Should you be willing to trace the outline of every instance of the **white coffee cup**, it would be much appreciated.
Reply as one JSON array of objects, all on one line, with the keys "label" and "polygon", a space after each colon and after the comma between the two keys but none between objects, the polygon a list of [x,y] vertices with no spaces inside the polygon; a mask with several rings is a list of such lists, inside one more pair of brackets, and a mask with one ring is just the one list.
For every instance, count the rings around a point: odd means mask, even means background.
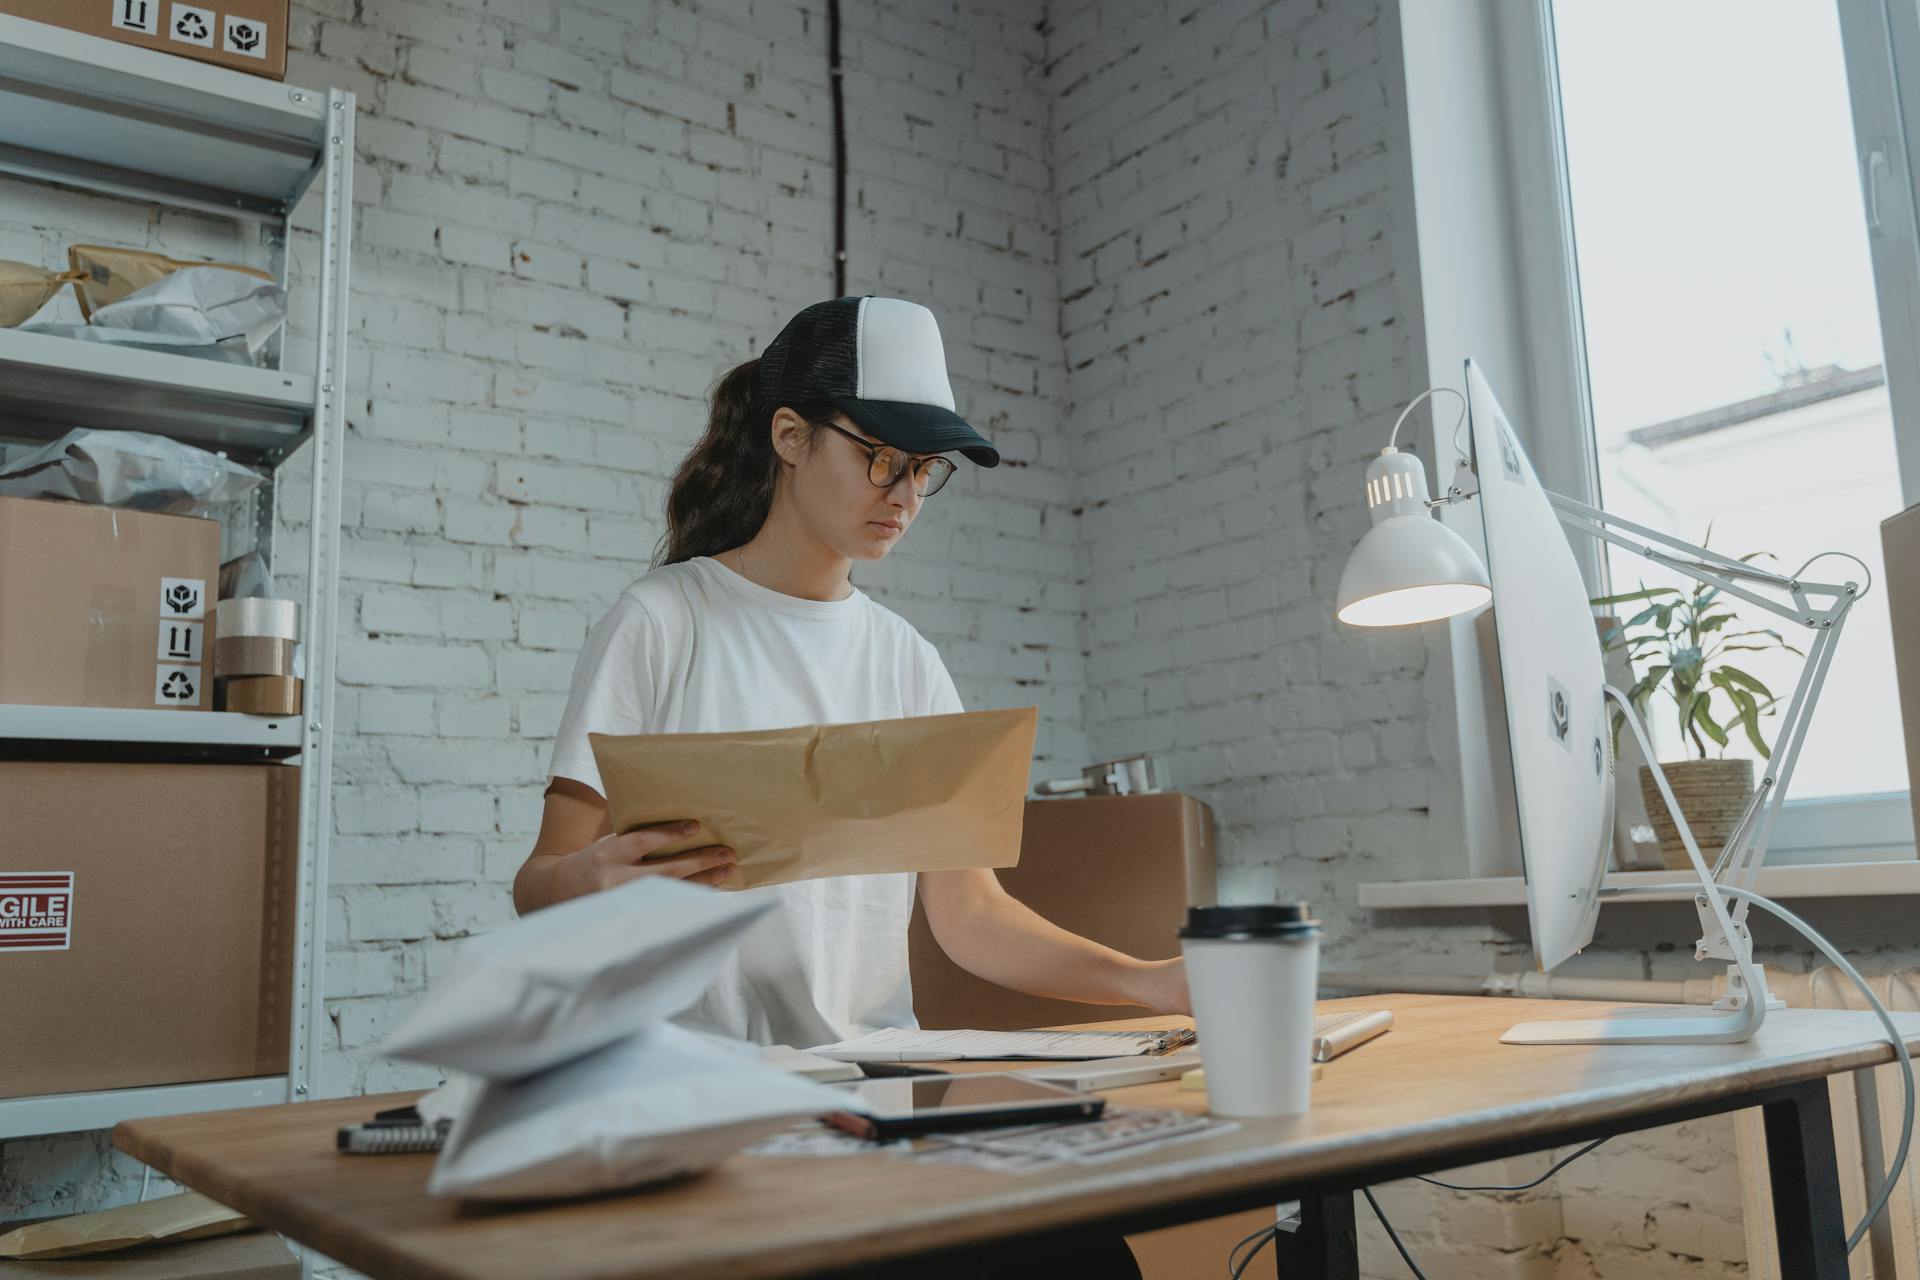
[{"label": "white coffee cup", "polygon": [[1320,924],[1310,916],[1305,903],[1190,908],[1180,933],[1200,1055],[1205,1067],[1209,1109],[1215,1115],[1254,1117],[1298,1114],[1309,1110],[1312,1066],[1312,1039]]}]

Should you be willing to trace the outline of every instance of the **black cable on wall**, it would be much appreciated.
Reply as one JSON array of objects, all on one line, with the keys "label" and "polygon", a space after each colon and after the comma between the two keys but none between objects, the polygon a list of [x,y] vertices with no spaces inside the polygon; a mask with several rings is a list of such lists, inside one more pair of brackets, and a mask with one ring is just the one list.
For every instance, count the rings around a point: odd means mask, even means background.
[{"label": "black cable on wall", "polygon": [[834,140],[834,266],[835,298],[847,294],[846,276],[847,252],[846,227],[846,196],[847,156],[840,40],[841,26],[839,0],[827,0],[829,48],[829,76],[832,105]]}]

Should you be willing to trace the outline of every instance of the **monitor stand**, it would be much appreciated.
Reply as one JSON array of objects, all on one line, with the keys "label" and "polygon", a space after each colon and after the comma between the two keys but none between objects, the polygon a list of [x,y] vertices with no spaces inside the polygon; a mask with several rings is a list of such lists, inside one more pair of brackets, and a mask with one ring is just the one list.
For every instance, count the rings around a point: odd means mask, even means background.
[{"label": "monitor stand", "polygon": [[[1711,1006],[1678,1006],[1620,1009],[1598,1018],[1529,1022],[1514,1025],[1500,1039],[1507,1044],[1735,1043],[1751,1039],[1770,1010],[1785,1009],[1785,1003],[1765,988],[1764,968],[1747,961],[1756,977],[1751,988],[1740,964],[1728,965],[1728,992]],[[1751,998],[1749,990],[1761,991],[1762,999]]]},{"label": "monitor stand", "polygon": [[[1597,1018],[1527,1022],[1513,1026],[1500,1039],[1505,1044],[1616,1044],[1733,1043],[1749,1040],[1758,1030],[1770,1009],[1784,1009],[1786,1004],[1767,989],[1763,967],[1753,961],[1751,939],[1743,923],[1734,924],[1727,909],[1727,900],[1708,868],[1638,716],[1626,695],[1608,685],[1605,694],[1616,700],[1637,737],[1662,796],[1680,834],[1701,886],[1694,900],[1704,931],[1698,953],[1702,958],[1713,953],[1729,959],[1727,992],[1711,1006],[1673,1006],[1619,1009]],[[1737,841],[1745,835],[1744,826],[1732,838]]]}]

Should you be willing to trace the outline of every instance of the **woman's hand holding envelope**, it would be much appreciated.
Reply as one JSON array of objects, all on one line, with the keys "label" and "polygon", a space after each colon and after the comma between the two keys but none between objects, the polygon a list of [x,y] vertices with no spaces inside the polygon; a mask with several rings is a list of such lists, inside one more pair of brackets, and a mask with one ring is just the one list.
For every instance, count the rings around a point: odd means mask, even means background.
[{"label": "woman's hand holding envelope", "polygon": [[715,888],[730,874],[736,860],[734,850],[722,845],[708,845],[654,858],[660,849],[697,831],[697,822],[669,822],[645,826],[626,833],[607,835],[576,851],[554,858],[543,870],[554,901],[573,898],[617,886],[644,876],[668,876]]}]

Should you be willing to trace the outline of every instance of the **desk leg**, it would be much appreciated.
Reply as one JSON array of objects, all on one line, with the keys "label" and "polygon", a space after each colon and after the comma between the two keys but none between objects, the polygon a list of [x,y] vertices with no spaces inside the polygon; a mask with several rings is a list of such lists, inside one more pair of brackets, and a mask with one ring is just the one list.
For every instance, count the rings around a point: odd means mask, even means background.
[{"label": "desk leg", "polygon": [[1276,1274],[1282,1280],[1322,1280],[1358,1280],[1357,1243],[1353,1192],[1302,1198],[1298,1231],[1280,1230],[1275,1237]]},{"label": "desk leg", "polygon": [[1846,1233],[1838,1179],[1827,1081],[1820,1079],[1795,1087],[1786,1098],[1764,1104],[1763,1112],[1781,1275],[1812,1280],[1847,1280]]}]

